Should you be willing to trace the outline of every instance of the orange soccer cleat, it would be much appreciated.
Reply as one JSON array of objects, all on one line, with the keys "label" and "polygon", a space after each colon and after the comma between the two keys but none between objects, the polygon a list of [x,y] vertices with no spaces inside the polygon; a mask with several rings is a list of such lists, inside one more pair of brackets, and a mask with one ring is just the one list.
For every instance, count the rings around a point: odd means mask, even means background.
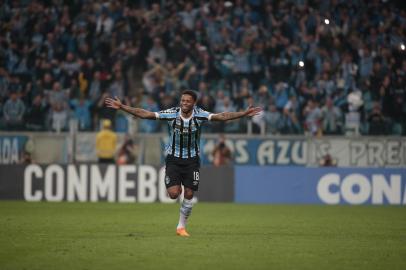
[{"label": "orange soccer cleat", "polygon": [[190,236],[187,232],[185,228],[179,228],[176,230],[176,234],[179,236],[185,237],[189,237]]}]

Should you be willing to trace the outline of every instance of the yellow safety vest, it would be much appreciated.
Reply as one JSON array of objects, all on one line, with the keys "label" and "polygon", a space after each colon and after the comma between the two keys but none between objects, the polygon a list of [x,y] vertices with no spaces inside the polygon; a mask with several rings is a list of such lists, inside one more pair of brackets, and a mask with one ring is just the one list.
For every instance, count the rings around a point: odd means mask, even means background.
[{"label": "yellow safety vest", "polygon": [[117,136],[113,131],[109,130],[102,130],[97,134],[96,139],[96,148],[97,154],[99,158],[113,158],[115,154],[117,140]]}]

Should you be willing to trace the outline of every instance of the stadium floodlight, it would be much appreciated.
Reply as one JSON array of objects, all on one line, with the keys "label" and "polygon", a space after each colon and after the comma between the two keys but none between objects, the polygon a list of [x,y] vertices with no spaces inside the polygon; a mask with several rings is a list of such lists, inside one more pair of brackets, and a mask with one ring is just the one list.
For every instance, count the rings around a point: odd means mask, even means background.
[{"label": "stadium floodlight", "polygon": [[324,22],[326,25],[329,25],[330,22],[329,19],[325,19]]},{"label": "stadium floodlight", "polygon": [[303,68],[304,67],[304,63],[301,59],[301,62],[300,60],[298,64],[299,66],[299,67]]},{"label": "stadium floodlight", "polygon": [[400,49],[404,51],[406,48],[405,44],[402,43],[400,46]]}]

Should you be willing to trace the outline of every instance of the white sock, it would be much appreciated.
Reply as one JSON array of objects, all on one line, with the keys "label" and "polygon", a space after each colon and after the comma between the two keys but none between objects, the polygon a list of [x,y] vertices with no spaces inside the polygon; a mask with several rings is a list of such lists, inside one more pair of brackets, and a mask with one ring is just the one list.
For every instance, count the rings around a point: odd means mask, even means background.
[{"label": "white sock", "polygon": [[188,200],[189,199],[184,198],[180,208],[180,213],[179,222],[177,226],[177,229],[182,228],[186,228],[186,225],[188,217],[191,215],[193,204],[192,199]]}]

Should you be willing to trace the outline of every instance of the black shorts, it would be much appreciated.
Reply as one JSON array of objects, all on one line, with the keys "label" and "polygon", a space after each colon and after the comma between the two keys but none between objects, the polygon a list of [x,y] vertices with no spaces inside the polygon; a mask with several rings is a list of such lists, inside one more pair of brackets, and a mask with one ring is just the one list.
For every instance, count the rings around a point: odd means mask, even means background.
[{"label": "black shorts", "polygon": [[171,155],[166,156],[166,165],[165,182],[166,188],[177,185],[182,185],[195,191],[197,191],[199,186],[200,178],[199,172],[200,168],[200,161],[199,157],[187,158],[178,158]]}]

